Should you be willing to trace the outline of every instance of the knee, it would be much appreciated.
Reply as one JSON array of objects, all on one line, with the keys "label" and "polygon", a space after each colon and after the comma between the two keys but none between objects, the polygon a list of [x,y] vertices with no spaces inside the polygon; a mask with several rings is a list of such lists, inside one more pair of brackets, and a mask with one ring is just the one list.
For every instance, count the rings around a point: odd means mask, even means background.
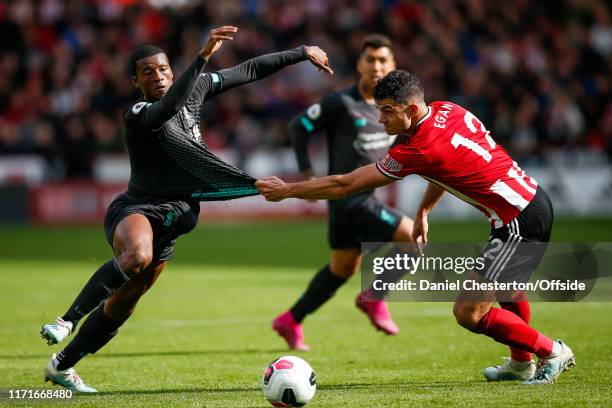
[{"label": "knee", "polygon": [[131,248],[125,251],[118,257],[118,261],[120,265],[124,272],[139,273],[146,268],[152,263],[153,259],[152,251],[142,246],[136,246],[138,247]]},{"label": "knee", "polygon": [[469,330],[474,331],[477,327],[482,317],[478,309],[461,303],[456,303],[453,308],[453,312],[456,320],[459,325]]}]

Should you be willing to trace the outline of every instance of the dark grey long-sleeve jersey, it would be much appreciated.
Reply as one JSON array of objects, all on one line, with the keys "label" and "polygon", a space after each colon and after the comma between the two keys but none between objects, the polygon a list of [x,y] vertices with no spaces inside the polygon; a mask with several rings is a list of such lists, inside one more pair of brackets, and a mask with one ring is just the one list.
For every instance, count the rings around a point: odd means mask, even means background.
[{"label": "dark grey long-sleeve jersey", "polygon": [[[289,133],[298,163],[299,171],[311,170],[311,164],[308,154],[308,144],[313,135],[323,130],[326,134],[327,140],[329,174],[346,174],[362,166],[373,163],[382,158],[395,140],[395,136],[387,135],[382,124],[378,123],[379,113],[375,106],[366,102],[358,91],[357,84],[342,91],[329,93],[320,102],[313,104],[289,123]],[[371,190],[341,199],[329,201],[329,205],[333,208],[354,203],[372,195]]]},{"label": "dark grey long-sleeve jersey", "polygon": [[206,61],[199,56],[173,84],[164,97],[154,102],[140,101],[124,113],[125,138],[131,166],[131,175],[127,192],[139,197],[160,196],[168,197],[173,196],[189,197],[201,200],[223,200],[257,194],[254,184],[254,179],[244,172],[226,163],[209,151],[200,133],[200,108],[203,103],[234,87],[261,79],[287,66],[307,59],[306,47],[302,46],[291,50],[264,55],[247,61],[232,68],[209,73],[202,73]]}]

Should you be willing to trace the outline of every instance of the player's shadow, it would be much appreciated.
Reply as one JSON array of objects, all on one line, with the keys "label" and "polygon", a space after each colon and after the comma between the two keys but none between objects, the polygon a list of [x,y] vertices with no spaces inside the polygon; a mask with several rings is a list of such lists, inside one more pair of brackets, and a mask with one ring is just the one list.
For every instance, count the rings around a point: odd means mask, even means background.
[{"label": "player's shadow", "polygon": [[[321,385],[317,385],[317,390],[326,390],[330,391],[341,390],[339,391],[361,388],[382,388],[386,387],[425,388],[450,388],[455,387],[464,381],[453,382],[441,381],[414,382],[406,381],[392,381],[385,383],[372,383],[358,382],[339,384]],[[201,393],[224,393],[243,392],[260,391],[262,387],[225,388],[197,388],[175,389],[145,390],[123,390],[103,392],[96,393],[91,396],[101,395],[158,395],[179,393],[183,394],[190,393],[194,394]],[[466,380],[465,382],[473,383]]]},{"label": "player's shadow", "polygon": [[106,391],[96,393],[91,396],[118,395],[147,395],[180,394],[214,393],[232,393],[257,391],[261,391],[261,386],[255,387],[229,388],[185,388],[150,390],[128,390]]},{"label": "player's shadow", "polygon": [[183,350],[169,351],[131,352],[119,353],[113,353],[101,354],[96,357],[109,358],[143,357],[154,356],[182,356],[205,355],[225,355],[246,354],[279,353],[286,352],[286,349],[243,349],[239,350],[201,350],[181,351]]},{"label": "player's shadow", "polygon": [[456,381],[452,382],[444,381],[428,381],[424,382],[414,381],[394,381],[370,383],[360,383],[356,382],[352,383],[334,384],[327,385],[323,384],[317,384],[317,390],[343,390],[359,388],[379,388],[377,389],[388,387],[393,388],[397,387],[416,388],[444,388],[456,386],[462,383],[475,383],[472,381],[466,380],[464,381]]},{"label": "player's shadow", "polygon": [[[113,353],[104,353],[96,354],[96,358],[122,358],[160,356],[183,356],[206,355],[234,355],[239,354],[286,353],[288,349],[251,349],[229,350],[214,350],[187,350],[165,351],[149,351],[135,352]],[[49,358],[49,353],[43,354],[0,354],[0,360],[21,360],[45,358]]]}]

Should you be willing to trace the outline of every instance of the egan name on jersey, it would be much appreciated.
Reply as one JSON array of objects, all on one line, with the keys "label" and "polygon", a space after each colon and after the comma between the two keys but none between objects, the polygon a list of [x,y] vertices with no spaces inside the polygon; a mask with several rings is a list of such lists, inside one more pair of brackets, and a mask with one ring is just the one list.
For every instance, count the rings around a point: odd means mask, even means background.
[{"label": "egan name on jersey", "polygon": [[438,112],[434,117],[434,121],[433,125],[434,127],[443,129],[446,127],[446,123],[448,119],[449,115],[453,109],[453,105],[449,104],[443,104],[438,111]]}]

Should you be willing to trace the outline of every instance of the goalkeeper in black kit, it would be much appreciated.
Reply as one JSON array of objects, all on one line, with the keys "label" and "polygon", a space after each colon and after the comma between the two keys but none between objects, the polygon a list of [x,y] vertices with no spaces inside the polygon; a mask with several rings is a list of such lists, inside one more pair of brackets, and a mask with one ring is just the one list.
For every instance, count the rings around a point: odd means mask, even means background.
[{"label": "goalkeeper in black kit", "polygon": [[41,335],[50,345],[59,343],[73,332],[80,319],[88,315],[74,339],[58,355],[54,354],[44,369],[45,380],[74,391],[93,393],[95,389],[85,384],[73,368],[84,356],[95,353],[109,342],[134,311],[138,301],[154,283],[172,257],[175,241],[180,235],[188,233],[196,226],[200,209],[199,201],[225,200],[258,194],[253,178],[223,161],[209,151],[201,136],[199,125],[201,104],[232,88],[261,79],[289,65],[308,60],[320,70],[332,74],[325,52],[317,47],[303,46],[291,50],[264,55],[247,61],[235,67],[208,73],[202,72],[209,59],[220,47],[225,40],[231,40],[238,29],[230,25],[211,30],[208,40],[187,70],[175,82],[168,58],[163,50],[151,45],[143,46],[134,52],[130,61],[132,83],[143,93],[143,99],[124,113],[125,140],[130,160],[131,172],[128,190],[116,197],[109,207],[104,221],[105,235],[114,252],[114,258],[103,264],[92,276],[63,316],[42,327]]}]

